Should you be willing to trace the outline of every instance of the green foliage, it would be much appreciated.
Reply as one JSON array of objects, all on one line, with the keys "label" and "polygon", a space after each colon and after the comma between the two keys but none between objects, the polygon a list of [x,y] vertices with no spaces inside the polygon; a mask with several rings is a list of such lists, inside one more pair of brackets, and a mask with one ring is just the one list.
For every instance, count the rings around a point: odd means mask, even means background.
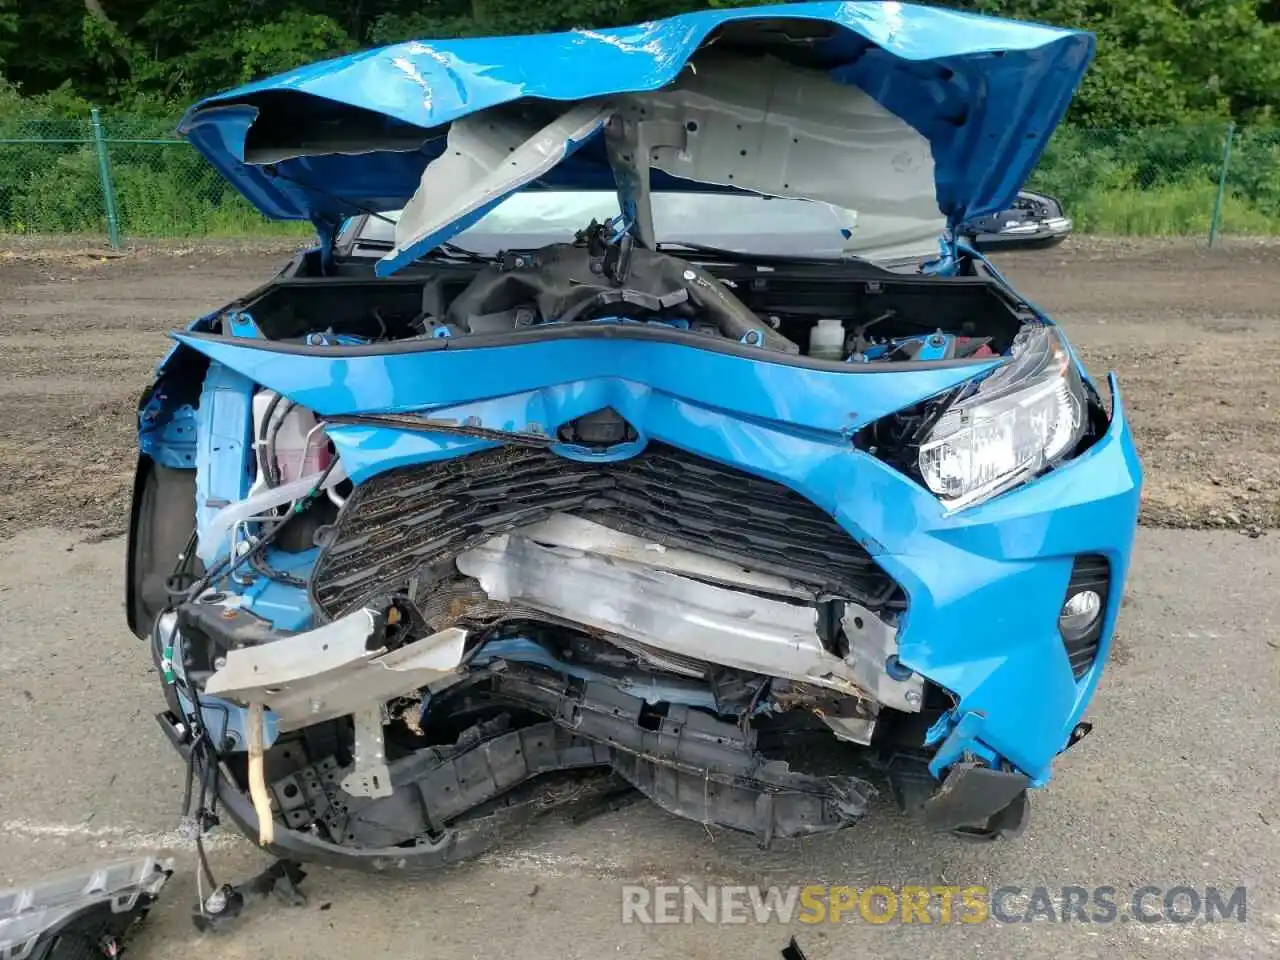
[{"label": "green foliage", "polygon": [[16,0],[0,0],[0,78],[3,78],[3,71],[7,56],[15,46],[18,27],[18,15],[16,11]]},{"label": "green foliage", "polygon": [[1176,123],[1198,118],[1233,116],[1258,122],[1268,121],[1280,100],[1280,29],[1273,11],[1262,11],[1259,0],[1046,0],[974,0],[973,8],[984,12],[1090,30],[1098,36],[1097,56],[1076,98],[1069,118],[1076,124],[1098,126],[1145,126]]},{"label": "green foliage", "polygon": [[[1221,172],[1227,128],[1223,123],[1126,130],[1063,128],[1055,136],[1032,177],[1030,186],[1062,199],[1077,228],[1085,232],[1125,235],[1183,235],[1207,233]],[[1223,232],[1245,234],[1280,234],[1280,126],[1255,126],[1236,131],[1228,170],[1222,220]]]},{"label": "green foliage", "polygon": [[438,3],[411,6],[408,10],[384,13],[374,21],[369,37],[372,43],[385,44],[426,37],[492,36],[563,30],[579,27],[611,27],[665,17],[700,8],[761,5],[771,0],[737,0],[733,2],[718,0],[702,3],[685,0],[567,0],[557,3],[530,3],[519,0],[444,0]]},{"label": "green foliage", "polygon": [[17,87],[0,76],[0,124],[39,120],[49,120],[73,118],[82,119],[89,115],[91,104],[74,91],[69,81],[37,96],[23,96]]},{"label": "green foliage", "polygon": [[[226,0],[0,0],[0,139],[52,138],[71,142],[0,144],[0,230],[102,231],[102,200],[87,122],[91,103],[102,107],[110,137],[120,141],[170,138],[176,117],[190,101],[224,88],[361,47],[413,38],[507,34],[631,23],[704,7],[744,5],[760,0]],[[1098,37],[1098,53],[1068,116],[1035,174],[1033,184],[1062,197],[1082,230],[1174,234],[1205,229],[1214,202],[1226,119],[1242,121],[1225,202],[1225,231],[1280,232],[1280,63],[1280,0],[945,0],[960,8],[1092,30]],[[112,144],[110,153],[125,235],[178,235],[299,229],[267,224],[190,149],[180,144]],[[127,115],[135,119],[125,126],[109,119]]]},{"label": "green foliage", "polygon": [[[136,237],[238,236],[268,234],[306,236],[310,225],[270,223],[250,206],[206,161],[183,141],[172,139],[173,119],[115,121],[107,117],[103,123],[115,192],[117,213],[124,236]],[[38,117],[0,122],[0,142],[0,149],[0,232],[89,233],[101,236],[105,231],[105,210],[91,125],[85,120],[52,120]],[[0,87],[0,109],[7,96]]]},{"label": "green foliage", "polygon": [[[67,82],[74,93],[106,107],[152,112],[163,103],[171,114],[200,96],[307,62],[369,45],[422,37],[506,34],[624,24],[709,6],[727,6],[760,0],[256,0],[234,3],[223,0],[0,0],[0,70],[29,96],[46,93]],[[1272,115],[1280,101],[1280,25],[1275,0],[949,0],[951,5],[1001,15],[1093,30],[1099,38],[1097,57],[1071,110],[1070,121],[1083,126],[1146,126],[1228,117],[1255,122],[1280,120]]]},{"label": "green foliage", "polygon": [[233,61],[239,64],[239,73],[235,81],[242,83],[289,69],[296,66],[348,51],[353,45],[343,28],[327,16],[288,10],[279,20],[260,26],[242,26],[227,39],[227,49]]},{"label": "green foliage", "polygon": [[[1055,136],[1032,179],[1031,185],[1061,198],[1080,232],[1141,236],[1207,234],[1219,178],[1226,126],[1218,124],[1132,130],[1064,128]],[[122,233],[127,237],[308,235],[309,225],[269,223],[186,144],[172,138],[173,119],[115,118],[103,120]],[[16,99],[28,112],[24,119],[0,120],[0,140],[24,140],[19,143],[0,143],[0,232],[87,233],[102,236],[105,230],[104,206],[89,120],[52,120],[33,109],[34,99],[22,99],[0,85],[0,112]],[[1221,230],[1231,234],[1280,234],[1280,127],[1254,126],[1236,133]]]}]

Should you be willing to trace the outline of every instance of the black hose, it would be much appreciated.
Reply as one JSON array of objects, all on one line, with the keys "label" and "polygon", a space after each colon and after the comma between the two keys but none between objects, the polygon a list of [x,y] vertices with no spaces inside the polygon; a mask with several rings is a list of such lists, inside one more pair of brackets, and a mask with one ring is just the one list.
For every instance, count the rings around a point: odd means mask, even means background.
[{"label": "black hose", "polygon": [[280,393],[275,393],[269,403],[259,430],[255,452],[260,473],[269,487],[275,486],[272,477],[272,472],[266,455],[265,446],[269,429],[275,410],[283,398]]},{"label": "black hose", "polygon": [[194,528],[185,546],[179,555],[174,569],[170,575],[165,581],[165,590],[170,598],[179,597],[184,597],[194,579],[194,574],[191,568],[191,557],[197,545],[197,532]]},{"label": "black hose", "polygon": [[276,447],[278,434],[284,423],[297,404],[291,400],[286,402],[283,412],[273,426],[269,417],[266,424],[268,428],[267,444],[265,456],[269,479],[268,484],[273,488],[280,485],[281,476],[276,459]]},{"label": "black hose", "polygon": [[[185,694],[189,705],[183,718],[187,724],[192,743],[187,759],[182,815],[195,821],[195,841],[200,871],[212,890],[217,890],[217,884],[211,869],[203,843],[203,833],[207,828],[206,813],[212,813],[217,801],[217,790],[213,788],[213,800],[207,809],[205,804],[216,781],[219,745],[215,743],[204,722],[206,704],[202,703],[197,689],[187,681],[185,675],[180,678],[176,676],[172,682]],[[226,703],[211,703],[206,706],[222,712],[222,729],[224,740],[230,723],[230,711]],[[193,809],[192,802],[197,771],[200,779],[200,789]],[[153,635],[153,643],[158,642],[158,637]],[[204,911],[203,901],[199,908]]]},{"label": "black hose", "polygon": [[799,349],[795,343],[773,329],[768,323],[757,316],[713,275],[698,265],[669,256],[669,263],[662,266],[672,281],[682,283],[695,304],[708,312],[714,320],[720,333],[728,338],[740,341],[753,331],[760,339],[758,346],[783,353],[797,353]]},{"label": "black hose", "polygon": [[271,580],[289,586],[303,588],[307,586],[308,581],[272,567],[263,556],[255,556],[249,562],[254,571]]},{"label": "black hose", "polygon": [[[211,870],[203,842],[204,818],[206,811],[206,800],[211,786],[217,775],[217,756],[207,747],[208,739],[206,734],[206,745],[198,804],[196,815],[200,823],[195,840],[199,865],[212,890],[217,890],[218,886]],[[213,794],[216,798],[216,787]]]}]

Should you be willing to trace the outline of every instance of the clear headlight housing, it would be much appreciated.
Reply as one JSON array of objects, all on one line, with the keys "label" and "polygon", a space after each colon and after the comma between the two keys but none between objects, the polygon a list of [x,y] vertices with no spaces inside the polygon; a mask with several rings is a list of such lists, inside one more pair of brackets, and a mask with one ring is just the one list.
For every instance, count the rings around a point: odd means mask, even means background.
[{"label": "clear headlight housing", "polygon": [[1059,332],[1051,326],[1024,327],[1013,341],[1010,360],[976,385],[976,389],[953,402],[939,418],[919,447],[918,466],[925,484],[953,510],[984,500],[1034,475],[1071,452],[1081,438],[1085,425],[1085,399],[1083,386]]}]

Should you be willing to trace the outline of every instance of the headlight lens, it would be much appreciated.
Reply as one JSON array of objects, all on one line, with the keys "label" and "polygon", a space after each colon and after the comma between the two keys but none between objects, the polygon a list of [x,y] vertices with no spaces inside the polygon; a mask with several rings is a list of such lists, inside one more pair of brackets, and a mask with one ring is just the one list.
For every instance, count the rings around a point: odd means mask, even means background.
[{"label": "headlight lens", "polygon": [[1053,327],[1026,327],[1013,341],[1010,361],[979,383],[976,390],[952,403],[935,424],[919,448],[919,468],[925,484],[953,510],[987,498],[1042,470],[1072,450],[1084,432],[1084,390],[1060,334]]}]

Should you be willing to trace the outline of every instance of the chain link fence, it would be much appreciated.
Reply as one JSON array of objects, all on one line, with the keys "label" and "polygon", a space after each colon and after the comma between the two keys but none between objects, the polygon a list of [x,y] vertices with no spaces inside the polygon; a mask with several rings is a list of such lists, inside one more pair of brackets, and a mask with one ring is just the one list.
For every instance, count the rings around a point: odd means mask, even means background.
[{"label": "chain link fence", "polygon": [[1056,133],[1030,181],[1030,187],[1060,198],[1079,232],[1127,236],[1200,236],[1212,245],[1218,235],[1280,235],[1280,127],[1238,127],[1233,124],[1202,125],[1125,130],[1062,128]]},{"label": "chain link fence", "polygon": [[[78,120],[0,120],[0,233],[98,234],[118,245],[122,238],[242,237],[305,234],[305,226],[271,223],[230,187],[196,151],[174,135],[171,121],[94,114]],[[1057,132],[1028,185],[1061,199],[1078,232],[1127,236],[1195,236],[1212,244],[1218,235],[1280,235],[1280,127],[1217,124],[1126,130],[1063,128]]]},{"label": "chain link fence", "polygon": [[0,233],[99,234],[118,246],[122,238],[235,237],[298,233],[297,225],[272,223],[249,204],[188,144],[174,135],[175,122],[131,117],[100,117],[96,110],[88,118],[57,120],[0,120]]}]

